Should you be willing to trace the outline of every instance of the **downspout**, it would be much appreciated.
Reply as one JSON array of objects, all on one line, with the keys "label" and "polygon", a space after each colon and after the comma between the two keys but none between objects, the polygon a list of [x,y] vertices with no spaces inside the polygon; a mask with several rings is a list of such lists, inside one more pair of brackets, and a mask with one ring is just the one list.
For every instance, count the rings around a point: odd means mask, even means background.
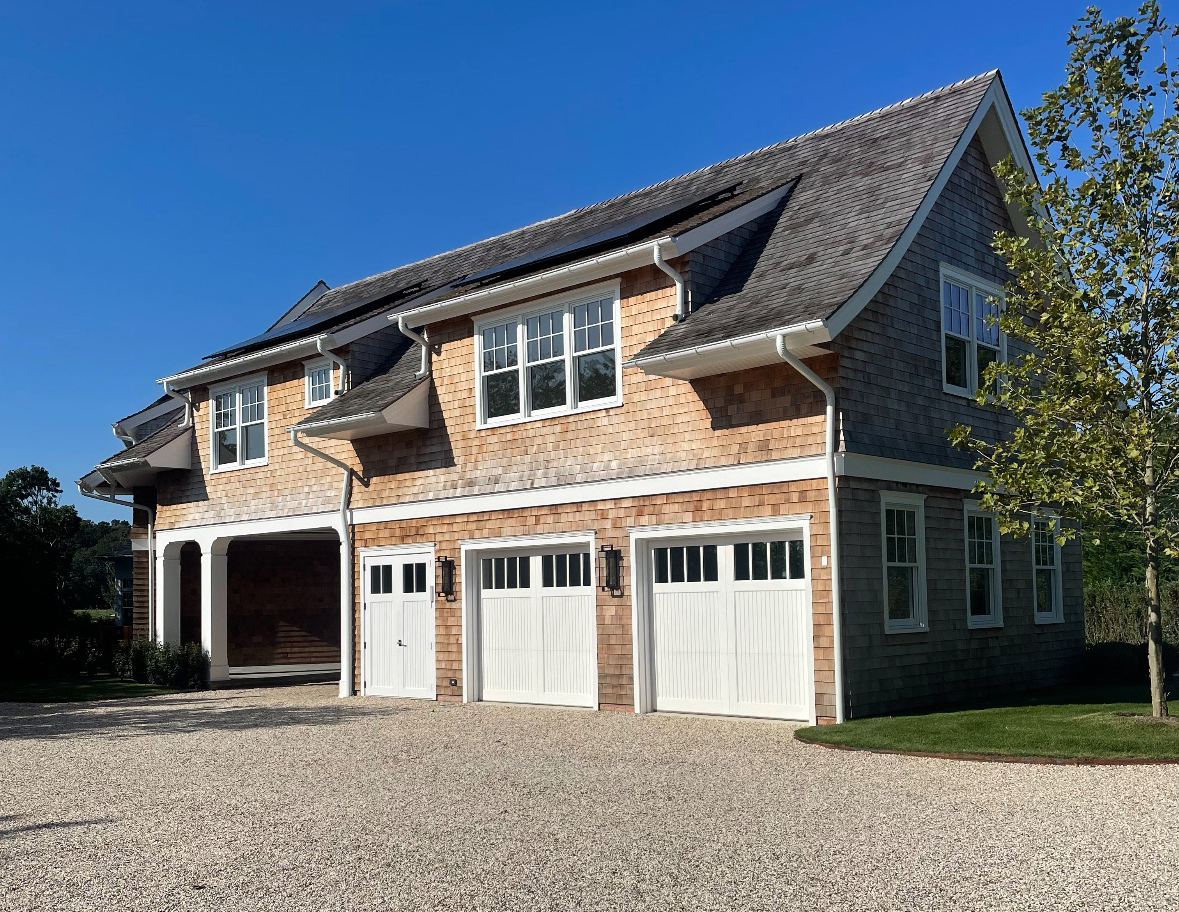
[{"label": "downspout", "polygon": [[340,374],[339,386],[336,390],[337,394],[342,393],[345,387],[346,367],[344,361],[331,351],[326,348],[328,336],[320,336],[315,339],[316,348],[319,353],[338,367]]},{"label": "downspout", "polygon": [[776,349],[779,356],[824,394],[826,401],[825,426],[825,455],[826,478],[828,488],[830,571],[831,581],[836,724],[845,720],[842,640],[842,625],[839,534],[836,485],[835,448],[835,390],[787,348],[785,334],[779,334],[776,338]]},{"label": "downspout", "polygon": [[423,377],[427,373],[429,365],[428,359],[429,355],[429,349],[427,340],[421,335],[413,331],[405,324],[404,315],[398,315],[397,324],[399,331],[405,336],[418,344],[421,348],[421,365],[415,377]]},{"label": "downspout", "polygon": [[340,598],[341,668],[339,687],[339,697],[349,697],[353,695],[354,662],[353,655],[354,620],[353,615],[353,568],[351,528],[349,507],[352,485],[353,470],[346,463],[303,442],[298,438],[299,430],[292,426],[289,430],[292,444],[310,454],[342,469],[344,473],[340,499],[339,532],[341,544]]},{"label": "downspout", "polygon": [[77,481],[77,486],[80,493],[84,496],[105,502],[143,511],[147,514],[148,572],[148,639],[155,641],[155,603],[156,599],[155,586],[154,509],[146,505],[120,500],[112,495],[102,495],[82,481]]},{"label": "downspout", "polygon": [[678,323],[687,317],[689,309],[685,287],[685,282],[681,273],[671,266],[665,261],[661,242],[657,242],[652,246],[654,265],[671,277],[676,287],[676,311],[673,319]]},{"label": "downspout", "polygon": [[192,426],[193,420],[193,408],[190,396],[187,396],[175,391],[167,381],[160,381],[166,395],[182,403],[185,409],[183,420],[179,426],[185,428]]}]

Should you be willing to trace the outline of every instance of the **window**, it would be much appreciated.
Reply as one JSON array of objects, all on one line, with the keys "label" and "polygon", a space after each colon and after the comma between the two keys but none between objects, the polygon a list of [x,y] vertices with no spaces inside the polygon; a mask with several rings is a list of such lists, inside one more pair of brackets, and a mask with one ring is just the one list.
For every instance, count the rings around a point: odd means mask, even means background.
[{"label": "window", "polygon": [[318,360],[305,364],[305,405],[309,408],[323,404],[334,398],[335,392],[333,381],[333,367],[331,362],[326,360]]},{"label": "window", "polygon": [[991,325],[990,319],[998,315],[1002,300],[1001,289],[942,266],[941,274],[942,327],[943,343],[943,387],[945,391],[972,397],[983,385],[986,367],[1004,358],[1005,341],[1001,336],[998,326]]},{"label": "window", "polygon": [[482,586],[484,590],[530,589],[529,556],[509,556],[504,557],[483,558],[481,562]]},{"label": "window", "polygon": [[1002,625],[1002,594],[998,524],[992,515],[981,511],[972,502],[967,502],[964,509],[966,536],[967,598],[967,622],[969,628],[997,627]]},{"label": "window", "polygon": [[884,574],[885,629],[887,633],[917,632],[927,630],[925,585],[924,496],[882,492],[882,535]]},{"label": "window", "polygon": [[805,578],[803,542],[799,540],[746,542],[734,544],[734,578],[739,581],[756,580],[800,580]]},{"label": "window", "polygon": [[407,562],[402,565],[402,592],[406,594],[427,593],[427,564],[423,562]]},{"label": "window", "polygon": [[1032,531],[1034,586],[1034,615],[1036,624],[1063,622],[1063,604],[1061,580],[1061,550],[1057,538],[1059,530],[1059,520],[1053,516],[1039,516],[1034,519]]},{"label": "window", "polygon": [[716,582],[719,578],[717,546],[713,544],[669,547],[658,547],[653,550],[653,557],[656,583],[683,583]]},{"label": "window", "polygon": [[222,387],[212,391],[212,467],[214,471],[266,463],[266,384],[264,378],[255,378],[231,387]]},{"label": "window", "polygon": [[590,571],[590,557],[588,552],[545,554],[541,557],[542,583],[543,588],[558,588],[591,586]]},{"label": "window", "polygon": [[393,569],[392,564],[370,565],[370,593],[374,595],[391,594],[393,590]]},{"label": "window", "polygon": [[571,298],[565,302],[552,301],[520,311],[510,318],[503,316],[476,326],[478,411],[480,427],[610,406],[619,403],[619,354],[616,321],[617,291],[611,290]]}]

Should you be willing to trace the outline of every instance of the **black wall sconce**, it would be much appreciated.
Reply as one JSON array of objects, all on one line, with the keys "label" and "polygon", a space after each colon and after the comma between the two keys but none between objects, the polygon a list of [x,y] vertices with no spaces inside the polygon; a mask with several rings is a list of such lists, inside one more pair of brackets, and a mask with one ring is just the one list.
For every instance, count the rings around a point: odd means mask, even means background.
[{"label": "black wall sconce", "polygon": [[444,556],[437,559],[436,562],[440,571],[440,581],[439,592],[449,602],[455,601],[455,561]]},{"label": "black wall sconce", "polygon": [[609,545],[602,545],[599,552],[602,560],[603,568],[602,578],[603,582],[601,589],[605,591],[609,591],[612,596],[619,596],[623,594],[621,578],[622,551]]}]

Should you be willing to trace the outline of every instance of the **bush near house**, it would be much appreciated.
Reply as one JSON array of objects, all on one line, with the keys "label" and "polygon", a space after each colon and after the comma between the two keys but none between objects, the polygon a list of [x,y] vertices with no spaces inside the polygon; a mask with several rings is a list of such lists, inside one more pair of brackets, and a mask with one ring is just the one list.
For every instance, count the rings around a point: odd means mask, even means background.
[{"label": "bush near house", "polygon": [[120,644],[114,656],[114,669],[120,678],[143,684],[152,684],[176,689],[197,690],[207,689],[209,683],[210,661],[209,653],[196,644],[177,646],[167,643],[158,643],[145,639],[137,639],[129,643]]},{"label": "bush near house", "polygon": [[[1085,624],[1087,648],[1078,670],[1078,678],[1082,683],[1115,685],[1147,683],[1144,597],[1141,582],[1134,580],[1119,582],[1086,580],[1085,597]],[[1179,580],[1171,580],[1161,586],[1164,662],[1170,677],[1179,674],[1179,587]]]}]

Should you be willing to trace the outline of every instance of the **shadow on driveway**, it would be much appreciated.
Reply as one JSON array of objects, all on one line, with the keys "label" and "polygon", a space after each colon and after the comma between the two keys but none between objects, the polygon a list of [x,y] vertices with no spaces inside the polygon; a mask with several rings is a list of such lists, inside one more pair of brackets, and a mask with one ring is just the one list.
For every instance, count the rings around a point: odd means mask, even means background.
[{"label": "shadow on driveway", "polygon": [[165,734],[185,734],[201,731],[239,731],[268,728],[275,729],[297,726],[330,726],[368,716],[398,714],[407,710],[392,704],[375,706],[357,701],[341,701],[337,704],[302,706],[258,706],[256,697],[240,696],[190,697],[179,695],[93,704],[6,704],[0,707],[0,741],[19,739],[56,739],[82,736],[120,738]]}]

